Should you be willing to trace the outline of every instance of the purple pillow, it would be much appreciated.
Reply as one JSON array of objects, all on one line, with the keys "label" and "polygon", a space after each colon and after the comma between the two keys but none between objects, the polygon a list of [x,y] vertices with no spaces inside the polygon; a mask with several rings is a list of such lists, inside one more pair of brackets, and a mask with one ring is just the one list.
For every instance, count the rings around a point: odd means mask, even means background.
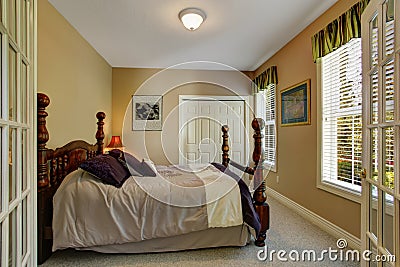
[{"label": "purple pillow", "polygon": [[143,161],[140,161],[135,157],[129,153],[116,149],[112,149],[114,150],[109,151],[109,154],[114,157],[119,159],[126,163],[126,166],[130,173],[134,176],[135,176],[135,172],[139,173],[142,176],[150,176],[155,178],[156,174],[153,170],[148,164]]},{"label": "purple pillow", "polygon": [[87,160],[81,163],[79,167],[84,170],[92,174],[103,182],[112,185],[116,187],[121,187],[127,178],[130,177],[130,174],[117,159],[109,155],[99,155],[95,157]]}]

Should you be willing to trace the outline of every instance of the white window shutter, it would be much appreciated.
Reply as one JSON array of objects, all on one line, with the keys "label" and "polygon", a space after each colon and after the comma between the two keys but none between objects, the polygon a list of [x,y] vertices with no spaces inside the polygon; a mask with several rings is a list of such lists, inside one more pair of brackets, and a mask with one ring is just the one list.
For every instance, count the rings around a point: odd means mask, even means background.
[{"label": "white window shutter", "polygon": [[267,88],[264,91],[265,107],[264,112],[265,110],[265,129],[264,136],[265,144],[264,142],[265,148],[265,162],[275,170],[276,158],[276,103],[275,84],[269,84]]},{"label": "white window shutter", "polygon": [[355,38],[345,45],[322,58],[322,134],[322,181],[333,183],[347,188],[360,191],[360,179],[362,147],[362,88],[361,41],[359,38]]}]

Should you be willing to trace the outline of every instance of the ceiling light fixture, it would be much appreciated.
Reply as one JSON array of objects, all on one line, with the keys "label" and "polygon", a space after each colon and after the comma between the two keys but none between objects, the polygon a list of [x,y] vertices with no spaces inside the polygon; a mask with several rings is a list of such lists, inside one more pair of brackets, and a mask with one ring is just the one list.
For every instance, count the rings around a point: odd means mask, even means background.
[{"label": "ceiling light fixture", "polygon": [[188,30],[193,31],[195,30],[202,24],[206,17],[206,14],[201,10],[197,8],[187,8],[180,11],[179,15],[179,19],[181,20],[183,24]]}]

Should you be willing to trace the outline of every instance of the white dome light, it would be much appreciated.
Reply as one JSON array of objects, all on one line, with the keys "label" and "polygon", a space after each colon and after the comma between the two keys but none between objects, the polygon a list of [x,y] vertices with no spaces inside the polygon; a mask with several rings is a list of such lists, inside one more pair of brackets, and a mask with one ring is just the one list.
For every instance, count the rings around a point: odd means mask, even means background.
[{"label": "white dome light", "polygon": [[202,24],[206,17],[205,13],[201,10],[196,8],[188,8],[183,10],[179,13],[179,17],[183,24],[188,30],[193,31],[195,30]]}]

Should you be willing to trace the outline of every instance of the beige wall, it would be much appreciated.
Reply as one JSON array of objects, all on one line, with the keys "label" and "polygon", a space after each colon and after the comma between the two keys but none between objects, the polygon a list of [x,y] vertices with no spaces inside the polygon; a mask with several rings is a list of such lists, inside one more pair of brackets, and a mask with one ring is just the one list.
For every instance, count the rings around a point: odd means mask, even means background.
[{"label": "beige wall", "polygon": [[[160,72],[156,69],[143,69],[113,68],[113,135],[122,135],[124,144],[127,150],[135,154],[141,158],[149,158],[158,164],[167,164],[178,163],[179,159],[178,150],[178,134],[179,118],[178,113],[179,95],[236,95],[247,96],[251,94],[251,82],[247,76],[240,72],[232,71],[172,70],[164,70]],[[130,104],[132,94],[141,95],[163,95],[163,131],[132,131],[132,108]]]},{"label": "beige wall", "polygon": [[[136,147],[145,141],[150,156],[158,164],[170,164],[161,147],[162,132],[131,132],[131,108],[129,104],[132,95],[142,86],[140,94],[158,95],[164,93],[164,116],[171,112],[178,103],[178,94],[209,95],[249,95],[251,91],[248,79],[234,72],[222,71],[205,71],[173,70],[166,76],[142,84],[160,70],[154,69],[132,69],[112,68],[96,52],[46,0],[39,0],[38,10],[38,91],[48,94],[51,99],[48,121],[50,136],[49,147],[61,145],[70,140],[80,138],[93,142],[95,129],[95,113],[100,110],[107,112],[106,127],[107,140],[111,134],[123,136],[123,141],[128,148],[144,156],[145,151]],[[282,194],[355,235],[360,237],[360,205],[316,188],[317,166],[317,150],[316,101],[318,96],[316,74],[316,67],[312,60],[311,49],[311,36],[354,4],[356,0],[341,0],[253,73],[245,73],[250,76],[257,75],[273,64],[277,66],[279,79],[278,92],[303,80],[311,79],[311,126],[282,127],[278,123],[278,172],[269,174],[268,185]],[[176,157],[171,161],[178,161],[177,139],[178,118],[176,116],[168,126],[168,135],[167,149],[175,149]],[[278,104],[278,120],[280,120],[280,108]],[[276,174],[281,178],[278,184],[276,181]],[[111,112],[113,119],[111,126]],[[174,130],[176,135],[170,133]]]},{"label": "beige wall", "polygon": [[91,143],[95,143],[96,121],[95,115],[99,111],[104,111],[107,116],[105,126],[106,142],[111,134],[111,108],[112,86],[112,68],[93,48],[58,12],[47,0],[38,0],[38,92],[43,92],[49,96],[51,102],[48,108],[48,115],[47,124],[50,135],[48,146],[52,148],[63,145],[69,141],[76,139],[83,139]]},{"label": "beige wall", "polygon": [[[317,132],[317,99],[320,95],[317,88],[316,67],[312,58],[311,36],[320,30],[358,1],[340,0],[330,9],[290,42],[270,59],[254,72],[256,76],[273,64],[277,66],[279,83],[277,87],[278,92],[307,79],[311,79],[311,125],[303,126],[281,127],[280,122],[280,105],[278,105],[278,146],[277,173],[270,173],[268,177],[268,186],[303,206],[346,230],[355,236],[360,237],[360,205],[322,190],[317,189],[316,185],[317,173]],[[279,184],[275,176],[279,174]],[[280,102],[280,93],[276,101]]]}]

